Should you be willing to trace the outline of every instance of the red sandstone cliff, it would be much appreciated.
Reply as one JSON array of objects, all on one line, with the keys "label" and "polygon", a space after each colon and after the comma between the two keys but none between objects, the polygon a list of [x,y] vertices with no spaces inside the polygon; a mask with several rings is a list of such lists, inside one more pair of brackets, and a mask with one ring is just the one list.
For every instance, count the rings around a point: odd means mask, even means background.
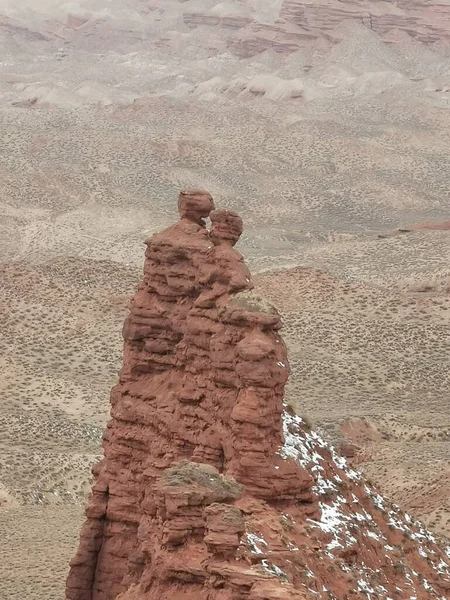
[{"label": "red sandstone cliff", "polygon": [[[251,0],[234,0],[230,2],[185,3],[183,17],[184,23],[191,28],[202,26],[201,32],[195,36],[200,45],[223,52],[226,48],[244,57],[252,56],[270,48],[278,52],[290,52],[306,47],[319,40],[318,46],[323,48],[348,36],[345,24],[360,24],[372,30],[388,42],[394,42],[408,35],[426,44],[450,44],[450,4],[445,0],[285,0],[278,2],[255,2]],[[128,0],[126,11],[118,13],[113,6],[102,14],[86,1],[84,14],[58,13],[49,10],[50,14],[38,18],[39,9],[31,20],[18,12],[10,16],[0,14],[0,32],[8,36],[19,36],[28,42],[59,41],[90,49],[95,52],[111,50],[128,53],[148,42],[161,46],[170,46],[173,33],[172,26],[178,31],[178,10],[183,11],[184,4],[177,2],[161,2],[157,0]],[[155,23],[162,23],[162,30],[155,29]],[[183,29],[179,34],[184,37]]]},{"label": "red sandstone cliff", "polygon": [[249,12],[245,1],[241,2],[242,15],[219,16],[215,14],[186,12],[183,21],[192,26],[202,25],[219,26],[223,32],[227,30],[232,38],[231,46],[241,56],[252,56],[269,48],[281,52],[298,50],[316,39],[325,39],[332,42],[342,39],[342,32],[337,31],[341,25],[354,23],[363,25],[377,33],[387,41],[395,41],[399,33],[408,35],[426,44],[441,43],[450,43],[450,6],[446,0],[397,0],[396,2],[371,0],[284,0],[277,14],[272,14],[272,18],[261,21],[257,14]]},{"label": "red sandstone cliff", "polygon": [[[435,538],[415,521],[368,488],[357,474],[283,403],[283,390],[289,371],[285,346],[279,334],[282,320],[274,308],[252,291],[250,274],[241,255],[232,248],[242,232],[242,221],[234,212],[214,210],[212,197],[202,192],[182,192],[179,201],[181,221],[148,240],[143,282],[132,300],[124,328],[124,364],[111,395],[111,418],[104,436],[104,459],[93,469],[95,479],[78,550],[68,575],[66,600],[173,600],[392,599],[443,599],[450,596],[450,560]],[[211,216],[210,231],[202,219]]]}]

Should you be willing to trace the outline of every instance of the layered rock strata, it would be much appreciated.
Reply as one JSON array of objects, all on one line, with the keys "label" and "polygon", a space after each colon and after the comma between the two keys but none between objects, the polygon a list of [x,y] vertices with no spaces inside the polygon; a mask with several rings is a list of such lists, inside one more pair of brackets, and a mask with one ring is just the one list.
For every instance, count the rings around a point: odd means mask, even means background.
[{"label": "layered rock strata", "polygon": [[329,32],[339,24],[345,22],[356,22],[364,25],[383,36],[394,30],[401,31],[410,35],[425,43],[430,43],[450,38],[450,11],[447,1],[409,0],[399,0],[395,2],[380,2],[372,0],[361,2],[354,0],[322,0],[316,1],[306,0],[284,0],[280,16],[288,21],[296,24],[317,35]]},{"label": "layered rock strata", "polygon": [[[361,478],[283,403],[283,393],[289,370],[286,349],[280,336],[281,320],[277,310],[254,292],[249,271],[234,246],[242,232],[242,219],[232,211],[215,210],[212,197],[204,191],[185,191],[179,197],[180,222],[147,240],[144,279],[130,305],[130,313],[124,324],[124,361],[119,380],[111,393],[111,418],[104,435],[104,459],[93,468],[94,482],[79,546],[67,580],[66,600],[239,600],[403,598],[442,599],[450,594],[450,566],[443,547],[422,526],[367,488]],[[203,219],[211,218],[209,230]]]},{"label": "layered rock strata", "polygon": [[240,56],[252,56],[268,49],[272,49],[278,52],[291,52],[309,46],[312,40],[327,40],[333,43],[340,40],[345,33],[339,33],[339,28],[346,24],[359,24],[371,29],[388,42],[395,42],[399,35],[408,35],[426,44],[443,43],[450,44],[450,5],[444,0],[431,2],[423,0],[389,2],[346,0],[283,0],[272,19],[259,21],[256,11],[251,19],[246,12],[243,16],[218,17],[214,14],[196,12],[184,14],[184,21],[191,26],[203,25],[220,27],[222,31],[228,31],[230,36],[230,45]]}]

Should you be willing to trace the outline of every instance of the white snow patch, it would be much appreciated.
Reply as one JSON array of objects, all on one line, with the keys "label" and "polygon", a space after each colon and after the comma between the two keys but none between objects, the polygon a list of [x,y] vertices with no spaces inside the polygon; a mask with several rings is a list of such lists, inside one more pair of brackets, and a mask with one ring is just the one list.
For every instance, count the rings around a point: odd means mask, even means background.
[{"label": "white snow patch", "polygon": [[287,574],[281,569],[273,563],[269,563],[268,561],[264,559],[261,563],[265,572],[271,575],[274,575],[278,577],[286,577],[287,579]]},{"label": "white snow patch", "polygon": [[364,592],[373,594],[375,591],[367,582],[363,580],[359,580],[357,583],[359,591],[364,591]]},{"label": "white snow patch", "polygon": [[257,554],[263,554],[263,552],[259,546],[260,545],[266,546],[267,548],[267,543],[264,539],[259,537],[256,535],[251,533],[247,533],[246,536],[248,542],[252,553]]}]

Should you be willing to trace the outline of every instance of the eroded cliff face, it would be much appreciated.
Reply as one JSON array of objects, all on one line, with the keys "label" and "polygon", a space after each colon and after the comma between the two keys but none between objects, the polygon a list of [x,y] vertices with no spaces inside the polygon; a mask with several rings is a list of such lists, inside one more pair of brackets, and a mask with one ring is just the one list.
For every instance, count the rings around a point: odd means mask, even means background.
[{"label": "eroded cliff face", "polygon": [[346,21],[359,22],[383,36],[395,29],[407,33],[425,43],[430,43],[450,38],[450,12],[448,3],[444,0],[398,0],[394,2],[387,1],[367,0],[362,2],[358,0],[316,0],[312,1],[298,0],[284,0],[280,16],[288,21],[303,27],[315,35],[329,32],[338,24]]},{"label": "eroded cliff face", "polygon": [[[104,458],[94,469],[94,482],[78,549],[67,580],[67,600],[182,600],[379,599],[442,599],[450,595],[450,562],[439,542],[418,523],[369,489],[360,477],[282,401],[289,370],[285,346],[279,334],[282,323],[277,310],[252,290],[251,276],[241,256],[233,247],[242,232],[242,219],[231,211],[215,210],[210,194],[193,191],[179,194],[180,222],[148,239],[143,281],[130,304],[130,313],[124,324],[124,362],[119,382],[111,391],[111,419],[104,434]],[[210,230],[203,222],[210,216]]]},{"label": "eroded cliff face", "polygon": [[279,52],[291,52],[309,45],[315,40],[325,40],[332,43],[345,38],[346,32],[340,28],[347,24],[359,24],[367,27],[389,42],[395,42],[401,36],[406,34],[426,44],[443,43],[450,43],[450,6],[446,0],[399,0],[395,2],[372,0],[285,0],[279,3],[279,9],[273,8],[270,19],[261,20],[258,9],[253,12],[248,10],[256,3],[250,1],[240,3],[242,15],[233,13],[217,16],[216,12],[185,12],[184,21],[191,26],[203,25],[219,26],[223,32],[228,30],[231,37],[230,47],[243,56],[252,56],[268,49],[272,49]]}]

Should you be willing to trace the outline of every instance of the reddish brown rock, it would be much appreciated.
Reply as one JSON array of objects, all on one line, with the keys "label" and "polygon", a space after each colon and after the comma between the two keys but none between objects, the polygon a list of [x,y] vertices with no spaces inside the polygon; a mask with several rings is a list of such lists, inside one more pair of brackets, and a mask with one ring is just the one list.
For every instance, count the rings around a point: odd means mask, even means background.
[{"label": "reddish brown rock", "polygon": [[[144,279],[130,305],[130,313],[123,326],[124,358],[119,381],[111,393],[111,418],[104,435],[104,459],[93,468],[94,482],[79,545],[67,581],[66,600],[241,600],[411,598],[419,600],[445,598],[450,588],[450,564],[439,542],[420,525],[368,488],[357,474],[282,402],[289,369],[285,346],[280,336],[281,320],[275,308],[252,291],[251,277],[241,255],[233,247],[242,231],[242,220],[232,211],[214,211],[210,194],[188,191],[179,195],[180,221],[147,241]],[[209,232],[203,221],[210,214],[212,226]]]},{"label": "reddish brown rock", "polygon": [[227,210],[215,210],[210,214],[211,222],[211,226],[210,235],[213,242],[218,245],[222,242],[228,242],[234,246],[239,239],[243,231],[243,223],[241,217],[235,212]]},{"label": "reddish brown rock", "polygon": [[276,52],[287,53],[310,47],[312,42],[317,41],[321,44],[332,44],[344,40],[347,34],[342,30],[342,26],[355,24],[364,26],[378,34],[388,43],[396,43],[407,35],[425,44],[439,44],[448,45],[450,41],[450,6],[446,0],[435,0],[431,3],[427,0],[399,0],[395,2],[380,2],[376,0],[367,0],[363,3],[357,0],[285,0],[280,3],[277,13],[272,9],[272,20],[259,21],[256,13],[252,14],[253,19],[246,15],[223,17],[207,12],[184,13],[184,22],[193,27],[200,25],[220,29],[220,35],[225,35],[228,39],[229,47],[242,57],[249,57],[270,49]]},{"label": "reddish brown rock", "polygon": [[208,217],[211,212],[214,208],[213,200],[210,194],[203,191],[193,190],[191,191],[181,191],[179,196],[178,205],[179,214],[181,219],[184,218],[200,224],[204,218]]},{"label": "reddish brown rock", "polygon": [[443,0],[437,0],[431,4],[426,0],[399,0],[394,3],[387,2],[381,3],[374,0],[369,0],[363,4],[355,0],[321,0],[314,2],[307,0],[285,0],[279,15],[289,22],[297,24],[316,36],[330,34],[334,28],[342,23],[349,22],[360,23],[364,25],[389,40],[389,34],[394,30],[406,33],[425,43],[435,42],[439,40],[450,40],[450,12],[448,4]]}]

